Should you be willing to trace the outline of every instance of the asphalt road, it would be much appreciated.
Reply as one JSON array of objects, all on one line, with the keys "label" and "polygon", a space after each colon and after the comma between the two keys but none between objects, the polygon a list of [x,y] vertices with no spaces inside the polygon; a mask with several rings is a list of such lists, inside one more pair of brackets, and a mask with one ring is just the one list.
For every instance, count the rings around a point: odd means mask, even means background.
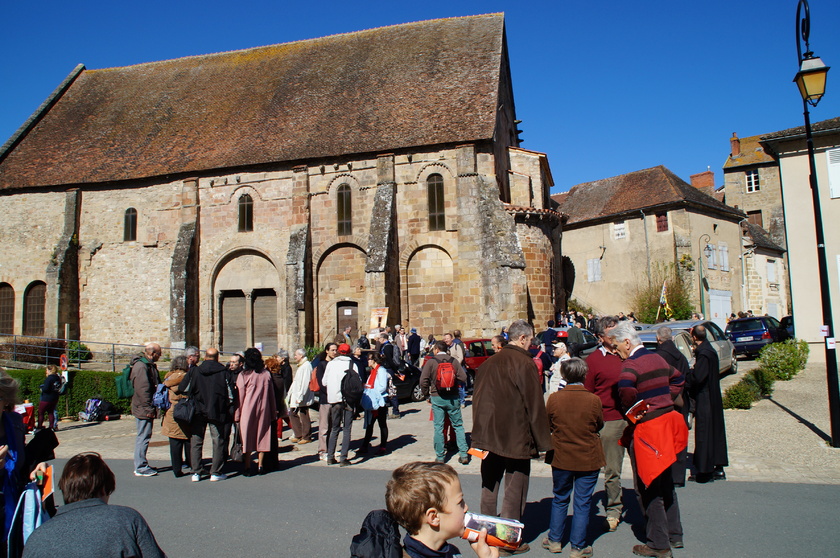
[{"label": "asphalt road", "polygon": [[[384,507],[384,489],[391,472],[350,467],[345,468],[310,462],[309,456],[300,456],[300,460],[285,461],[283,470],[260,477],[232,477],[225,481],[192,483],[188,477],[176,478],[169,472],[150,478],[133,477],[130,460],[108,460],[117,477],[117,488],[110,503],[134,507],[146,517],[161,547],[171,556],[349,557],[349,543],[369,510]],[[720,481],[706,485],[689,484],[679,492],[685,537],[686,549],[673,551],[676,557],[761,557],[811,555],[831,556],[837,552],[836,511],[840,495],[840,486]],[[631,486],[625,481],[625,502],[629,504],[628,523],[622,523],[614,534],[602,532],[603,512],[595,507],[590,527],[596,557],[632,556],[631,547],[644,537]],[[547,530],[551,498],[550,478],[532,478],[525,518],[526,538],[533,548],[526,556],[551,556],[539,544]],[[478,510],[480,480],[477,474],[463,474],[462,481],[467,502],[472,510]],[[457,543],[467,557],[473,555],[466,542]],[[64,460],[54,462],[59,475]],[[603,494],[600,481],[595,496]],[[568,556],[568,544],[561,556]]]}]

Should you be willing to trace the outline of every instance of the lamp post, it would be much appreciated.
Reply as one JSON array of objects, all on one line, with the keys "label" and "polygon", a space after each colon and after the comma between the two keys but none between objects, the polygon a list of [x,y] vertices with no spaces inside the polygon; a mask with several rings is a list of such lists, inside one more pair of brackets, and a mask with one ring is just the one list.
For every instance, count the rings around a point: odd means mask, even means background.
[{"label": "lamp post", "polygon": [[[840,448],[840,386],[838,378],[832,311],[824,235],[813,142],[808,105],[816,106],[824,94],[827,73],[830,68],[823,64],[820,58],[815,57],[809,46],[810,22],[809,6],[807,0],[800,0],[797,7],[796,20],[797,49],[799,68],[794,80],[798,87],[803,101],[806,139],[810,173],[809,180],[813,201],[821,299],[825,342],[825,350],[831,436],[831,446]],[[803,41],[805,46],[805,53],[801,52]],[[800,16],[804,6],[804,17]]]},{"label": "lamp post", "polygon": [[700,279],[699,284],[700,310],[704,320],[708,317],[706,315],[705,294],[706,280],[703,273],[704,260],[704,256],[706,256],[705,261],[709,259],[708,255],[710,252],[710,245],[709,247],[710,237],[708,234],[704,234],[698,239],[699,257],[698,267]]}]

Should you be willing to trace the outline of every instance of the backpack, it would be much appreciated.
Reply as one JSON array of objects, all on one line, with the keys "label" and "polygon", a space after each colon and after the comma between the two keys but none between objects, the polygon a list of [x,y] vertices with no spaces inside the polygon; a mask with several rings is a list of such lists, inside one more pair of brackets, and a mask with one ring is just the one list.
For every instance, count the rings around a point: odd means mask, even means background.
[{"label": "backpack", "polygon": [[171,404],[169,399],[169,395],[167,386],[163,383],[159,383],[156,388],[152,400],[152,405],[155,407],[165,411],[170,408]]},{"label": "backpack", "polygon": [[79,419],[86,422],[92,422],[99,421],[101,416],[100,407],[102,403],[102,400],[97,398],[87,399],[85,406],[85,410],[79,412]]},{"label": "backpack", "polygon": [[316,394],[319,392],[321,388],[317,378],[317,367],[313,366],[310,378],[309,385],[309,390]]},{"label": "backpack", "polygon": [[435,384],[437,391],[445,393],[457,387],[457,381],[455,367],[451,361],[438,362],[436,373]]},{"label": "backpack", "polygon": [[399,529],[398,525],[391,514],[386,510],[372,510],[364,519],[360,532],[353,537],[350,548],[351,558],[401,558],[403,554]]},{"label": "backpack", "polygon": [[544,380],[544,365],[543,361],[541,357],[544,354],[542,350],[540,350],[537,355],[532,358],[536,366],[538,373],[541,384]]},{"label": "backpack", "polygon": [[134,359],[124,367],[121,373],[115,379],[117,394],[117,398],[131,398],[134,394],[134,388],[131,379],[131,372],[133,364],[139,360],[148,365],[149,361],[144,357]]},{"label": "backpack", "polygon": [[364,392],[364,387],[360,375],[354,370],[354,366],[351,360],[350,366],[342,379],[340,389],[343,401],[346,405],[356,409],[360,407],[362,396]]},{"label": "backpack", "polygon": [[66,381],[63,380],[60,386],[56,392],[60,395],[66,395],[68,391],[69,381],[70,380]]}]

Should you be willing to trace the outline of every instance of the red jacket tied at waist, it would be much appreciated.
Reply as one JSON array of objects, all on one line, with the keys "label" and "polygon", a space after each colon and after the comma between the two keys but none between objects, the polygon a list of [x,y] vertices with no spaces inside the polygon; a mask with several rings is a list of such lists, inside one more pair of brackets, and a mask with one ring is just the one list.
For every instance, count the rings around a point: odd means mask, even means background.
[{"label": "red jacket tied at waist", "polygon": [[661,474],[669,468],[677,459],[677,454],[687,447],[688,439],[688,430],[682,415],[676,411],[672,411],[663,415],[647,421],[636,424],[633,433],[634,450],[637,475],[647,487]]}]

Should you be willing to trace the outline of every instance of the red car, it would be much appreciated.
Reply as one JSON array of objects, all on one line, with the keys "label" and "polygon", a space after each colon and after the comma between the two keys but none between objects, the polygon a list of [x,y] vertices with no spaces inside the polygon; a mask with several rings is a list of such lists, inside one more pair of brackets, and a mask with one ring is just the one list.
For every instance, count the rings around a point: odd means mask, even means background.
[{"label": "red car", "polygon": [[[495,353],[491,345],[491,339],[487,338],[474,338],[462,340],[465,347],[465,367],[468,375],[474,377],[476,371],[484,361]],[[423,360],[424,364],[432,356],[428,355]],[[467,384],[472,385],[471,379]]]}]

